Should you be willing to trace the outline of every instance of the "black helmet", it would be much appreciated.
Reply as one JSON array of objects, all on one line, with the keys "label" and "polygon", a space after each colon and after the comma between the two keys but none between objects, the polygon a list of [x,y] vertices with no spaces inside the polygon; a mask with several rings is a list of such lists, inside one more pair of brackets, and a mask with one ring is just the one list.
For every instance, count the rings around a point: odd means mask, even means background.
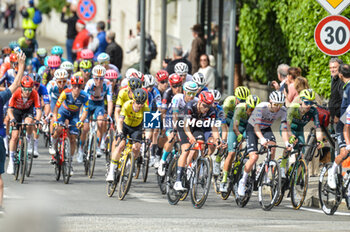
[{"label": "black helmet", "polygon": [[39,74],[35,73],[32,73],[28,75],[33,79],[34,82],[40,83],[41,81],[41,76]]},{"label": "black helmet", "polygon": [[140,79],[136,78],[132,78],[128,81],[128,85],[132,91],[133,91],[139,88],[142,88],[142,81]]},{"label": "black helmet", "polygon": [[148,95],[147,97],[147,93],[144,89],[140,88],[137,88],[139,89],[134,90],[133,95],[134,93],[134,98],[136,101],[136,103],[140,104],[144,104],[146,102]]}]

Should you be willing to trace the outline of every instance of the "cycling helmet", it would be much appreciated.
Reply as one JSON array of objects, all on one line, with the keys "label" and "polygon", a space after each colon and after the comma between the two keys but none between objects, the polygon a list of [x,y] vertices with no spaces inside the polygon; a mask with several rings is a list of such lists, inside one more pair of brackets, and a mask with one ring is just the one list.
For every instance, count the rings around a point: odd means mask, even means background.
[{"label": "cycling helmet", "polygon": [[163,70],[161,70],[157,72],[156,77],[159,82],[161,81],[168,80],[169,75],[167,71]]},{"label": "cycling helmet", "polygon": [[199,95],[199,100],[204,103],[208,105],[210,105],[214,103],[214,96],[212,95],[213,94],[207,91],[202,91]]},{"label": "cycling helmet", "polygon": [[17,62],[18,62],[18,58],[16,54],[15,53],[11,53],[13,54],[10,54],[10,62],[14,63]]},{"label": "cycling helmet", "polygon": [[34,86],[34,82],[32,78],[31,77],[26,75],[26,76],[23,77],[21,81],[21,86],[27,88],[32,88]]},{"label": "cycling helmet", "polygon": [[41,66],[38,71],[38,74],[42,77],[43,74],[46,68],[45,66]]},{"label": "cycling helmet", "polygon": [[42,59],[46,57],[47,56],[47,52],[45,48],[39,48],[37,51],[37,56],[41,58]]},{"label": "cycling helmet", "polygon": [[220,91],[216,90],[210,90],[210,94],[211,92],[213,96],[215,101],[220,101],[222,96],[221,95]]},{"label": "cycling helmet", "polygon": [[72,63],[68,61],[64,61],[60,66],[61,69],[65,69],[68,73],[68,71],[73,71],[74,67]]},{"label": "cycling helmet", "polygon": [[183,90],[187,92],[197,92],[198,88],[198,86],[195,82],[191,81],[187,81],[189,82],[185,82],[183,86]]},{"label": "cycling helmet", "polygon": [[12,51],[10,47],[3,47],[1,51],[2,51],[2,55],[7,55],[11,54]]},{"label": "cycling helmet", "polygon": [[29,40],[34,39],[35,35],[35,34],[34,30],[30,29],[26,29],[24,32],[24,37]]},{"label": "cycling helmet", "polygon": [[44,60],[44,65],[47,66],[48,66],[48,60],[50,56],[46,56]]},{"label": "cycling helmet", "polygon": [[102,63],[108,61],[109,63],[110,59],[110,56],[106,53],[102,52],[104,53],[100,53],[97,58],[98,63]]},{"label": "cycling helmet", "polygon": [[200,72],[197,72],[193,74],[192,79],[199,87],[202,87],[206,85],[206,79],[204,75]]},{"label": "cycling helmet", "polygon": [[81,58],[84,59],[93,59],[94,55],[93,51],[89,49],[83,49],[80,54]]},{"label": "cycling helmet", "polygon": [[106,69],[102,66],[100,65],[96,65],[92,70],[92,75],[98,77],[104,77],[106,73]]},{"label": "cycling helmet", "polygon": [[19,45],[17,41],[12,41],[9,43],[9,47],[13,50],[17,47],[19,47]]},{"label": "cycling helmet", "polygon": [[77,73],[73,75],[70,80],[71,81],[71,85],[77,85],[75,84],[83,85],[84,83],[84,78],[79,74]]},{"label": "cycling helmet", "polygon": [[132,74],[137,72],[139,71],[134,68],[130,68],[126,71],[125,76],[128,80],[129,79],[132,78]]},{"label": "cycling helmet", "polygon": [[254,109],[260,102],[260,98],[258,96],[254,95],[250,95],[246,98],[246,102],[249,107]]},{"label": "cycling helmet", "polygon": [[299,95],[300,98],[304,100],[313,101],[315,100],[315,92],[311,89],[305,89],[301,91]]},{"label": "cycling helmet", "polygon": [[34,82],[39,83],[40,83],[42,78],[41,77],[39,74],[35,73],[32,73],[28,75],[32,78]]},{"label": "cycling helmet", "polygon": [[60,67],[61,61],[60,57],[55,55],[51,56],[48,59],[48,66],[52,68],[53,66],[53,68],[57,68]]},{"label": "cycling helmet", "polygon": [[139,71],[135,71],[137,72],[132,73],[130,77],[131,78],[137,78],[141,80],[143,83],[144,79],[144,75]]},{"label": "cycling helmet", "polygon": [[153,87],[156,83],[156,81],[153,75],[149,74],[145,74],[147,75],[144,75],[144,85],[143,83],[144,88],[151,87]]},{"label": "cycling helmet", "polygon": [[134,96],[134,100],[136,100],[136,103],[140,104],[144,104],[146,102],[147,98],[148,98],[147,93],[144,89],[140,88],[137,89],[133,91]]},{"label": "cycling helmet", "polygon": [[84,69],[90,69],[92,66],[92,62],[89,60],[82,60],[79,64],[79,68]]},{"label": "cycling helmet", "polygon": [[119,75],[118,72],[112,69],[110,69],[106,71],[106,73],[105,78],[108,79],[118,79]]},{"label": "cycling helmet", "polygon": [[169,80],[170,84],[172,85],[182,83],[182,79],[178,74],[174,73],[170,75]]},{"label": "cycling helmet", "polygon": [[243,86],[238,86],[235,90],[235,97],[239,98],[239,100],[246,100],[246,98],[250,95],[250,91],[247,87]]},{"label": "cycling helmet", "polygon": [[61,46],[53,46],[51,50],[51,55],[56,55],[61,56],[63,53],[64,52]]},{"label": "cycling helmet", "polygon": [[142,83],[140,79],[136,78],[132,78],[128,81],[128,85],[131,90],[134,91],[135,89],[142,88]]},{"label": "cycling helmet", "polygon": [[59,79],[67,79],[69,75],[67,71],[65,69],[59,68],[61,69],[57,69],[54,74],[54,76],[56,80]]},{"label": "cycling helmet", "polygon": [[272,103],[276,103],[280,104],[284,103],[285,99],[285,98],[284,94],[280,91],[274,91],[269,95],[269,99]]},{"label": "cycling helmet", "polygon": [[183,62],[180,62],[176,64],[174,68],[175,73],[179,75],[186,75],[188,72],[188,66],[187,64]]}]

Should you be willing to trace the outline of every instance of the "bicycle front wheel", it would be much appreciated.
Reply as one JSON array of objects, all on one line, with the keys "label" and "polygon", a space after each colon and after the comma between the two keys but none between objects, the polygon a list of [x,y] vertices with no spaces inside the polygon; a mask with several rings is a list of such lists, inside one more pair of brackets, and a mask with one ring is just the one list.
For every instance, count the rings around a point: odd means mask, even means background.
[{"label": "bicycle front wheel", "polygon": [[211,171],[210,162],[208,158],[200,158],[197,163],[197,165],[195,168],[195,173],[194,178],[192,184],[193,184],[191,190],[191,199],[193,206],[193,207],[198,209],[202,207],[205,203],[209,193],[211,182],[212,173]]},{"label": "bicycle front wheel", "polygon": [[135,166],[135,162],[133,153],[129,153],[122,162],[121,176],[120,177],[118,191],[118,196],[119,200],[123,200],[128,192],[130,188],[133,176],[133,174]]},{"label": "bicycle front wheel", "polygon": [[304,159],[300,159],[295,165],[299,165],[297,167],[294,171],[292,175],[291,182],[291,201],[294,208],[294,209],[298,209],[302,206],[307,193],[308,185],[308,171],[306,163]]},{"label": "bicycle front wheel", "polygon": [[176,205],[179,201],[181,197],[181,193],[180,193],[173,188],[174,185],[176,181],[177,175],[177,159],[173,159],[170,163],[166,175],[166,189],[167,197],[169,204],[174,205]]},{"label": "bicycle front wheel", "polygon": [[63,179],[65,184],[68,184],[70,179],[71,165],[72,157],[71,159],[70,150],[70,142],[68,138],[67,137],[64,141],[64,143],[61,150],[62,154],[62,155],[64,158],[62,164],[62,171]]},{"label": "bicycle front wheel", "polygon": [[280,167],[276,161],[272,160],[268,163],[270,164],[265,164],[263,167],[262,173],[262,177],[260,180],[258,187],[258,194],[259,202],[263,210],[271,210],[278,199],[280,193],[281,179],[280,171]]},{"label": "bicycle front wheel", "polygon": [[149,168],[150,153],[150,149],[148,149],[147,152],[144,152],[143,157],[142,168],[141,166],[142,172],[143,182],[146,182],[147,180]]},{"label": "bicycle front wheel", "polygon": [[115,173],[114,171],[114,181],[112,182],[107,182],[107,195],[108,197],[112,197],[118,184],[119,180],[119,173],[118,169]]},{"label": "bicycle front wheel", "polygon": [[20,154],[20,171],[21,175],[20,179],[20,183],[23,184],[26,175],[27,169],[28,154],[27,143],[27,139],[25,138],[23,138],[22,143]]},{"label": "bicycle front wheel", "polygon": [[97,141],[96,134],[92,135],[92,138],[89,145],[89,152],[90,154],[88,156],[89,161],[88,175],[90,179],[93,177],[95,165],[96,163],[96,151]]},{"label": "bicycle front wheel", "polygon": [[26,174],[28,178],[30,176],[32,168],[34,155],[34,144],[32,144],[32,152],[30,153],[28,153],[28,166]]}]

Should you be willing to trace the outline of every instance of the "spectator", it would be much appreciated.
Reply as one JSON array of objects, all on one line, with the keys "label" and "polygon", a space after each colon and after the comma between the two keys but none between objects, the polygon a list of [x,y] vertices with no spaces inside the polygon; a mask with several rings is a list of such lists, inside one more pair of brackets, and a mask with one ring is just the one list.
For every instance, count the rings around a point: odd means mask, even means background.
[{"label": "spectator", "polygon": [[169,74],[170,75],[174,73],[174,68],[176,64],[182,62],[187,64],[189,72],[188,70],[189,75],[190,74],[192,73],[192,65],[190,61],[183,57],[183,50],[181,46],[176,46],[178,47],[174,47],[173,52],[173,60],[169,62],[166,69]]},{"label": "spectator", "polygon": [[295,83],[294,83],[297,77],[300,76],[301,72],[302,71],[298,68],[294,67],[290,67],[288,70],[287,80],[286,82],[288,86],[287,90],[285,89],[284,93],[286,96],[286,104],[288,107],[290,103],[293,102],[294,98],[298,96],[298,93],[295,87]]},{"label": "spectator", "polygon": [[23,17],[22,24],[22,28],[23,30],[30,29],[35,31],[36,30],[38,25],[33,22],[33,18],[35,13],[34,0],[29,0],[29,7],[27,8],[24,6],[21,7],[20,12]]},{"label": "spectator", "polygon": [[76,59],[80,59],[80,52],[88,46],[90,37],[89,34],[89,33],[85,27],[85,22],[79,19],[76,24],[76,29],[78,33],[74,40],[72,48],[72,52],[76,54]]},{"label": "spectator", "polygon": [[302,103],[299,97],[299,94],[302,90],[310,88],[309,87],[309,85],[307,79],[304,77],[300,76],[296,78],[294,84],[296,90],[298,94],[293,100],[293,103]]},{"label": "spectator", "polygon": [[285,64],[280,64],[277,69],[278,79],[280,82],[280,84],[279,85],[276,81],[272,81],[272,86],[275,90],[284,91],[286,80],[287,82],[288,69],[290,68],[289,65]]},{"label": "spectator", "polygon": [[200,24],[196,24],[191,28],[192,30],[193,35],[194,39],[192,42],[192,45],[190,53],[188,58],[192,65],[192,74],[196,73],[197,72],[199,68],[199,64],[200,56],[205,53],[205,41],[203,37],[203,33],[202,28]]},{"label": "spectator", "polygon": [[14,21],[16,14],[16,3],[11,0],[8,0],[6,4],[6,9],[4,13],[4,17],[5,21],[4,26],[5,30],[4,32],[6,35],[9,31],[9,29],[11,33],[14,33],[15,29],[14,28]]},{"label": "spectator", "polygon": [[97,29],[98,33],[97,36],[98,42],[98,46],[94,56],[94,57],[96,61],[97,56],[101,53],[106,51],[106,48],[108,44],[106,40],[105,23],[103,21],[99,21],[97,24]]},{"label": "spectator", "polygon": [[171,59],[169,58],[165,58],[162,63],[162,68],[163,70],[167,70],[167,68],[169,64],[171,61]]},{"label": "spectator", "polygon": [[200,72],[203,74],[207,81],[207,85],[208,89],[215,89],[215,70],[214,68],[210,66],[210,62],[209,57],[207,54],[204,54],[200,56],[200,67],[198,71],[199,72]]},{"label": "spectator", "polygon": [[340,116],[340,108],[342,101],[343,91],[343,87],[344,83],[339,77],[339,66],[344,63],[343,62],[343,61],[337,58],[331,58],[329,62],[329,67],[331,75],[331,92],[328,106],[330,111],[331,117],[331,125],[336,124],[338,123]]},{"label": "spectator", "polygon": [[106,48],[106,52],[110,57],[110,63],[114,65],[120,70],[122,69],[123,59],[123,51],[121,47],[115,42],[115,32],[109,31],[107,33],[106,40],[108,44],[108,45]]},{"label": "spectator", "polygon": [[72,48],[74,40],[77,35],[76,24],[79,18],[76,12],[77,7],[75,4],[71,4],[70,7],[71,14],[69,18],[66,19],[65,16],[67,11],[67,7],[65,6],[63,7],[61,17],[61,22],[66,23],[67,25],[67,37],[66,44],[67,56],[67,60],[73,63],[76,57],[76,55],[72,53]]}]

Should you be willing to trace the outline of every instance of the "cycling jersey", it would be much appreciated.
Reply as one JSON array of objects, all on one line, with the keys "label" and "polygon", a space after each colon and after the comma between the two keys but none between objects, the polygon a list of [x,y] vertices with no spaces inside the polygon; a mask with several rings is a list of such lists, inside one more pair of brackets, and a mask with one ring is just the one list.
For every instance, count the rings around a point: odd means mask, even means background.
[{"label": "cycling jersey", "polygon": [[312,120],[314,120],[314,123],[316,128],[320,128],[320,125],[318,113],[317,109],[315,107],[311,107],[310,110],[303,115],[301,113],[301,105],[298,103],[292,103],[289,107],[287,113],[287,122],[290,124],[292,129],[303,128],[306,124]]},{"label": "cycling jersey", "polygon": [[138,126],[142,123],[144,115],[144,112],[150,111],[150,110],[146,103],[141,110],[137,112],[134,111],[133,106],[133,100],[128,100],[130,101],[125,102],[121,110],[121,116],[124,117],[124,123],[129,126],[132,127],[136,127]]},{"label": "cycling jersey", "polygon": [[224,101],[223,106],[224,112],[225,114],[227,119],[231,120],[234,114],[234,112],[236,105],[236,100],[235,96],[228,96]]},{"label": "cycling jersey", "polygon": [[216,113],[216,118],[220,120],[222,124],[223,123],[226,123],[226,119],[224,111],[222,106],[218,105],[214,108]]},{"label": "cycling jersey", "polygon": [[79,95],[75,100],[73,97],[72,90],[70,87],[69,89],[65,89],[61,94],[57,101],[56,105],[59,109],[60,108],[62,104],[65,110],[65,111],[74,112],[79,112],[79,111],[82,106],[84,107],[83,110],[86,111],[87,111],[89,103],[87,93],[81,90]]},{"label": "cycling jersey", "polygon": [[286,109],[283,105],[277,113],[269,111],[269,107],[270,103],[268,102],[263,102],[259,104],[258,104],[252,114],[248,121],[250,125],[255,126],[256,124],[260,125],[260,128],[263,129],[269,128],[276,119],[280,118],[281,120],[281,125],[285,125],[287,121],[287,111]]},{"label": "cycling jersey", "polygon": [[33,105],[34,103],[35,108],[40,108],[40,102],[38,93],[34,88],[28,98],[23,98],[22,95],[22,88],[18,88],[14,93],[11,99],[10,100],[9,106],[20,110],[25,110],[31,108]]},{"label": "cycling jersey", "polygon": [[233,122],[238,123],[238,125],[245,127],[246,126],[248,122],[249,116],[247,113],[247,108],[248,108],[246,103],[240,103],[236,106],[233,118]]},{"label": "cycling jersey", "polygon": [[[182,119],[185,112],[185,108],[187,103],[185,100],[185,95],[181,93],[177,94],[172,98],[172,99],[171,103],[173,112],[178,113],[180,117]],[[198,102],[198,98],[195,97],[193,100],[197,100]]]},{"label": "cycling jersey", "polygon": [[129,79],[125,78],[121,81],[120,87],[123,88],[128,86],[128,80]]},{"label": "cycling jersey", "polygon": [[161,108],[164,109],[170,109],[171,107],[171,101],[174,96],[174,94],[170,86],[164,93],[162,100],[162,104]]},{"label": "cycling jersey", "polygon": [[44,104],[50,104],[50,101],[48,92],[46,88],[43,84],[40,84],[40,85],[37,92],[38,92],[39,96],[39,97],[43,97]]},{"label": "cycling jersey", "polygon": [[121,88],[119,91],[116,103],[117,106],[123,106],[124,103],[132,99],[129,98],[129,88],[127,87],[123,87],[125,88]]},{"label": "cycling jersey", "polygon": [[237,140],[237,136],[235,132],[233,130],[233,124],[236,123],[238,124],[238,129],[241,134],[245,137],[245,133],[248,122],[249,115],[247,113],[247,104],[245,103],[239,103],[235,108],[234,114],[232,120],[232,121],[229,126],[228,141],[228,152],[236,152]]},{"label": "cycling jersey", "polygon": [[68,81],[64,87],[65,88],[59,89],[59,88],[55,80],[51,80],[47,85],[46,87],[50,98],[50,105],[52,113],[56,104],[57,100],[64,89],[69,88],[69,83]]},{"label": "cycling jersey", "polygon": [[206,86],[202,88],[200,92],[197,93],[196,97],[198,97],[201,92],[205,91],[209,91],[209,90]]},{"label": "cycling jersey", "polygon": [[[161,108],[162,104],[161,97],[159,90],[157,88],[153,87],[151,91],[148,92],[148,100],[150,108],[152,108],[152,111],[158,110],[157,109],[157,108]],[[154,109],[155,107],[156,109]]]},{"label": "cycling jersey", "polygon": [[195,119],[195,123],[194,125],[199,125],[199,123],[197,124],[197,121],[199,121],[203,122],[207,120],[214,119],[216,118],[216,113],[214,108],[212,107],[210,107],[208,111],[204,114],[200,113],[197,106],[199,101],[198,99],[194,99],[186,104],[185,113],[185,119]]},{"label": "cycling jersey", "polygon": [[347,108],[350,104],[350,81],[349,81],[345,83],[343,87],[343,96],[341,106],[341,110],[340,114],[341,116],[345,113]]},{"label": "cycling jersey", "polygon": [[11,69],[7,70],[5,74],[1,77],[0,81],[0,85],[5,84],[5,87],[9,87],[14,81],[15,77],[17,74],[17,73],[14,69]]},{"label": "cycling jersey", "polygon": [[100,91],[97,91],[96,88],[94,79],[90,79],[86,84],[84,92],[85,91],[89,96],[89,100],[94,101],[103,101],[105,96],[107,97],[107,101],[112,101],[112,86],[110,82],[106,79],[103,80],[103,83]]},{"label": "cycling jersey", "polygon": [[39,72],[38,71],[42,65],[43,67],[44,65],[44,61],[41,61],[39,58],[35,57],[34,57],[31,62],[32,62],[33,71],[35,72]]},{"label": "cycling jersey", "polygon": [[341,117],[341,120],[344,124],[348,124],[349,126],[350,122],[350,105],[349,105],[346,110],[345,114]]},{"label": "cycling jersey", "polygon": [[0,69],[0,77],[1,79],[10,68],[11,70],[11,63],[9,62],[4,62],[6,63],[2,63]]},{"label": "cycling jersey", "polygon": [[47,66],[42,75],[42,79],[41,83],[45,85],[46,86],[48,82],[52,80],[53,78],[52,74],[51,76],[50,68],[48,67]]}]

